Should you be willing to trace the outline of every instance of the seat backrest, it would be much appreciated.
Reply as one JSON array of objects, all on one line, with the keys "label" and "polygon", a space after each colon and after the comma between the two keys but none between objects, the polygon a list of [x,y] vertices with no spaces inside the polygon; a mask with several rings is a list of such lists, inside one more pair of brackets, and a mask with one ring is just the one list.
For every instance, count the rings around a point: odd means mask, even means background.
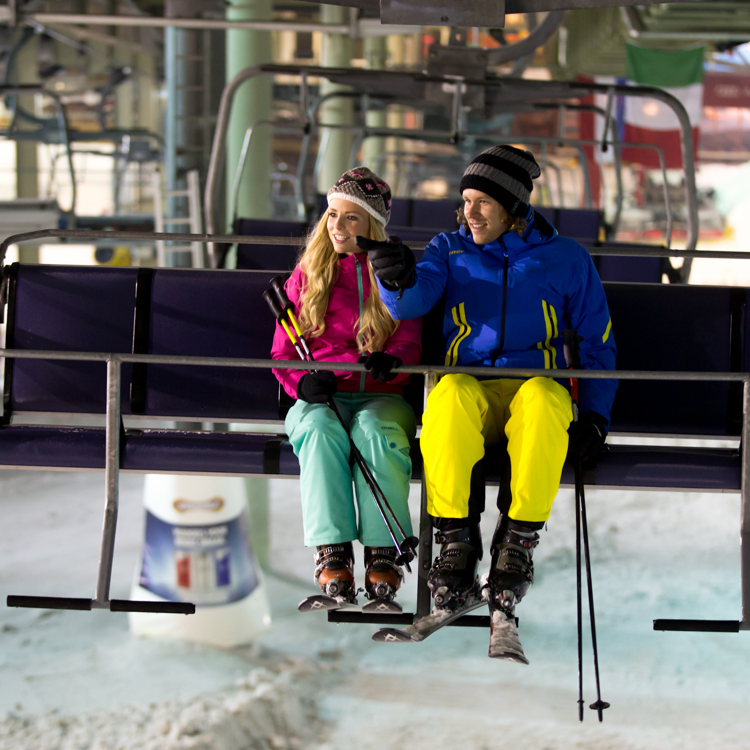
[{"label": "seat backrest", "polygon": [[656,284],[661,283],[663,274],[663,259],[658,257],[617,256],[594,256],[594,262],[600,277],[602,281],[612,281],[650,283]]},{"label": "seat backrest", "polygon": [[[137,268],[30,265],[14,264],[7,268],[8,298],[6,345],[9,349],[129,353],[132,346],[136,278]],[[7,421],[13,411],[92,413],[104,413],[106,406],[106,363],[55,360],[5,359],[4,416]],[[128,363],[122,370],[123,383],[129,382],[131,367]],[[122,405],[125,412],[128,408],[125,392]]]},{"label": "seat backrest", "polygon": [[281,245],[242,244],[238,246],[236,266],[238,270],[254,270],[291,272],[294,268],[300,254],[300,248],[299,244]]},{"label": "seat backrest", "polygon": [[239,219],[236,225],[236,230],[238,234],[249,236],[266,237],[290,237],[289,245],[274,245],[240,244],[237,250],[237,269],[244,270],[276,270],[291,271],[294,267],[300,252],[300,248],[310,226],[303,222],[291,222],[255,219]]},{"label": "seat backrest", "polygon": [[[750,289],[725,287],[604,282],[618,351],[618,370],[721,372],[750,372],[750,329],[744,324]],[[134,327],[143,338],[143,328],[133,325],[139,269],[111,267],[28,266],[15,264],[7,269],[8,299],[6,346],[10,349],[128,353],[134,349]],[[274,330],[273,319],[261,296],[275,272],[152,269],[147,305],[139,304],[139,315],[147,315],[143,350],[157,354],[268,359]],[[227,419],[278,420],[278,383],[269,369],[148,364],[142,385],[144,414],[168,418],[194,420]],[[622,380],[613,406],[611,430],[619,432],[717,436],[739,434],[742,417],[742,388],[741,383]],[[65,361],[5,359],[4,419],[13,411],[103,413],[106,406],[106,371],[104,363]],[[441,361],[440,313],[436,310],[425,319],[422,361],[431,364]],[[142,376],[126,363],[122,372],[123,413],[130,413],[130,382]],[[421,414],[420,379],[415,379],[411,400]]]},{"label": "seat backrest", "polygon": [[[157,269],[154,274],[149,318],[148,351],[154,354],[269,359],[274,329],[274,319],[262,297],[274,273],[258,271],[222,271]],[[146,414],[203,420],[212,418],[278,420],[278,382],[268,368],[203,367],[149,364],[146,375],[144,410]]]},{"label": "seat backrest", "polygon": [[417,228],[425,228],[433,230],[433,236],[444,231],[455,231],[458,227],[456,211],[460,203],[458,199],[429,200],[423,199],[414,199],[412,203],[411,220],[411,226]]},{"label": "seat backrest", "polygon": [[[720,372],[747,370],[747,347],[743,331],[747,290],[737,288],[604,282],[612,321],[612,329],[618,349],[617,370]],[[668,434],[738,435],[741,422],[741,386],[722,382],[644,381],[621,380],[612,412],[611,430],[629,432],[660,432]]]},{"label": "seat backrest", "polygon": [[573,208],[564,208],[541,206],[535,206],[534,210],[548,220],[558,230],[559,234],[576,239],[582,242],[593,242],[599,239],[600,230],[603,225],[603,212],[599,209]]}]

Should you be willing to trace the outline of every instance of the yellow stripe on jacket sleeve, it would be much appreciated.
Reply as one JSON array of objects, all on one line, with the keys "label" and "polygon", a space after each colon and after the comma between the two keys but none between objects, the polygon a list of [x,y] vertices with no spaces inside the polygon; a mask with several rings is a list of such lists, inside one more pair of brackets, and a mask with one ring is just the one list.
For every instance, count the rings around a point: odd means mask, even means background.
[{"label": "yellow stripe on jacket sleeve", "polygon": [[458,331],[446,354],[445,364],[449,366],[453,366],[457,364],[458,356],[458,348],[460,344],[471,332],[471,328],[466,319],[464,302],[453,308],[452,313],[453,320],[458,329]]},{"label": "yellow stripe on jacket sleeve", "polygon": [[606,342],[609,337],[611,330],[611,317],[610,317],[604,334],[603,335],[602,339],[602,343],[606,343]]}]

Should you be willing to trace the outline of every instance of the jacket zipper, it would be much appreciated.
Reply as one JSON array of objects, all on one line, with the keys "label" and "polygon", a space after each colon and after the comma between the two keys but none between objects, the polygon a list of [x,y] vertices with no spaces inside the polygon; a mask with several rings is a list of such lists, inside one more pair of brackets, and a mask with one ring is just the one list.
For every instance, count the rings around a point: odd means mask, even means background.
[{"label": "jacket zipper", "polygon": [[[355,255],[355,264],[357,272],[358,294],[359,306],[358,329],[357,333],[359,333],[359,327],[364,307],[364,297],[362,273],[362,267]],[[365,391],[365,386],[366,372],[363,371],[360,376],[360,383],[359,392],[362,393]]]},{"label": "jacket zipper", "polygon": [[496,366],[498,357],[503,352],[505,336],[506,313],[508,290],[508,279],[509,257],[508,252],[503,240],[501,239],[504,253],[503,258],[503,294],[502,307],[501,322],[500,341],[499,346],[493,359],[493,366]]}]

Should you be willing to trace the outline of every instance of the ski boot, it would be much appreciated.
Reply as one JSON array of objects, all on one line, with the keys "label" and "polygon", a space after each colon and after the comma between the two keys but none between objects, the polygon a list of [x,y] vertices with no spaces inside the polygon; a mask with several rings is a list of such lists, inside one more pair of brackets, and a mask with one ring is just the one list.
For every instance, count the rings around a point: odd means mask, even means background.
[{"label": "ski boot", "polygon": [[353,572],[354,560],[353,546],[350,541],[345,543],[321,546],[317,547],[315,558],[315,581],[325,595],[352,603],[356,603],[356,591]]},{"label": "ski boot", "polygon": [[500,519],[492,543],[492,557],[491,568],[488,578],[489,594],[492,606],[502,609],[508,616],[513,616],[515,605],[525,596],[534,580],[534,570],[532,558],[533,550],[539,543],[539,535],[535,529],[525,526],[522,522]]},{"label": "ski boot", "polygon": [[479,524],[444,531],[436,530],[435,541],[441,545],[439,554],[436,558],[428,574],[427,585],[433,593],[434,603],[437,608],[455,610],[463,606],[471,597],[479,595],[479,584],[477,576],[478,562],[482,559],[483,551]]},{"label": "ski boot", "polygon": [[403,573],[400,566],[396,563],[397,551],[394,547],[365,547],[365,590],[367,599],[392,602],[403,580]]}]

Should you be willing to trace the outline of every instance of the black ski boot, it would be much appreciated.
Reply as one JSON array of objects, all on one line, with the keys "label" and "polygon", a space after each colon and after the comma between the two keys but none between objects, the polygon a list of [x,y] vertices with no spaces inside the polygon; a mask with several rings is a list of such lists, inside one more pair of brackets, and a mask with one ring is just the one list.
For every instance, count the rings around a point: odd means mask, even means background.
[{"label": "black ski boot", "polygon": [[482,559],[483,551],[479,524],[445,531],[437,530],[435,540],[441,545],[440,552],[429,571],[427,580],[428,586],[433,593],[435,605],[440,608],[453,610],[462,605],[470,595],[479,593],[479,585],[477,574],[478,563]]},{"label": "black ski boot", "polygon": [[324,594],[334,598],[338,598],[356,604],[356,591],[353,572],[354,560],[353,547],[351,541],[346,543],[322,546],[317,547],[315,558],[315,581]]},{"label": "black ski boot", "polygon": [[534,570],[532,558],[533,550],[539,542],[539,535],[535,529],[510,519],[500,519],[492,543],[492,556],[491,569],[488,577],[489,593],[493,605],[500,608],[509,615],[513,615],[515,604],[525,596],[534,580]]},{"label": "black ski boot", "polygon": [[403,573],[400,566],[395,562],[398,555],[396,547],[365,547],[365,590],[367,598],[371,600],[392,601],[401,585],[403,578]]}]

